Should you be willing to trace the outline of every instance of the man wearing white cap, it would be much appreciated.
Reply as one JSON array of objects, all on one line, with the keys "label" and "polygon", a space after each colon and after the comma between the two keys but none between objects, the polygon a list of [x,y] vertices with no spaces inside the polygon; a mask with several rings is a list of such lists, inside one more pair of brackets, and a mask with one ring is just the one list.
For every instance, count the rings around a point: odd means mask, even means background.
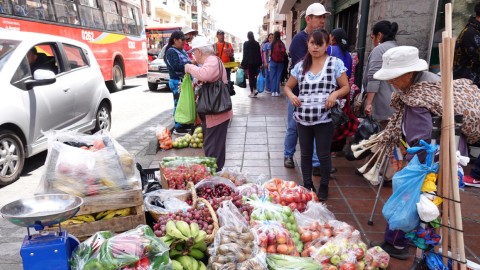
[{"label": "man wearing white cap", "polygon": [[[181,30],[184,34],[184,35],[190,39],[186,40],[184,47],[184,50],[188,52],[192,49],[191,48],[189,44],[193,39],[194,37],[198,35],[198,31],[187,26],[181,29],[183,30]],[[195,60],[194,59],[191,53],[188,53],[191,60]]]},{"label": "man wearing white cap", "polygon": [[[310,33],[315,29],[324,28],[325,25],[326,15],[331,13],[326,11],[324,6],[319,3],[314,3],[309,6],[306,11],[306,17],[305,17],[307,25],[305,29],[296,35],[292,40],[289,50],[292,62],[291,63],[291,67],[293,67],[304,57],[307,52],[307,40]],[[288,168],[294,168],[293,156],[296,150],[297,141],[298,141],[296,126],[296,122],[293,118],[293,113],[294,107],[288,98],[286,98],[288,105],[288,122],[287,131],[285,136],[284,161],[284,166]],[[313,175],[320,176],[320,164],[317,156],[315,147],[311,146],[314,148],[313,163]],[[299,96],[299,89],[296,85],[292,90],[295,95]],[[332,167],[332,172],[336,172],[336,169]]]}]

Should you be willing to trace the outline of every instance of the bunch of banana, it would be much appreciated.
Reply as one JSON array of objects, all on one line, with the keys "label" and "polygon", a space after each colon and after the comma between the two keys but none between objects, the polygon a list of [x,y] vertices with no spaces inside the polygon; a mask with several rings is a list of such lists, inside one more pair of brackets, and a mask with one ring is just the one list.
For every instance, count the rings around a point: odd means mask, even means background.
[{"label": "bunch of banana", "polygon": [[198,224],[194,223],[191,223],[190,226],[185,222],[180,220],[175,222],[173,221],[167,221],[166,227],[167,235],[161,239],[169,246],[174,242],[178,240],[185,240],[188,248],[199,242],[203,242],[207,235],[205,231],[199,229]]},{"label": "bunch of banana", "polygon": [[[62,226],[70,225],[79,224],[85,223],[85,221],[72,219],[69,219],[59,224]],[[54,225],[51,226],[53,227],[57,227],[60,225],[56,224]]]},{"label": "bunch of banana", "polygon": [[127,216],[131,214],[131,208],[123,208],[125,209],[112,210],[101,212],[96,215],[95,219],[98,220],[105,220],[114,218],[118,217]]},{"label": "bunch of banana", "polygon": [[87,222],[94,222],[95,220],[95,219],[92,215],[88,215],[88,214],[86,215],[82,215],[73,217],[72,220],[77,220]]},{"label": "bunch of banana", "polygon": [[198,262],[195,258],[188,256],[181,256],[176,259],[177,260],[172,260],[172,265],[174,270],[184,270],[182,269],[189,270],[206,270],[206,267],[203,262],[199,261]]}]

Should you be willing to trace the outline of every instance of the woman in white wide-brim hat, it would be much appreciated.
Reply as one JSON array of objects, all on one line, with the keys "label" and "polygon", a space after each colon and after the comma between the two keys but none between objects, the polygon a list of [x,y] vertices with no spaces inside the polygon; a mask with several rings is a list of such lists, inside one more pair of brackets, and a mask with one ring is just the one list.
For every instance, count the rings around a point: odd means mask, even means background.
[{"label": "woman in white wide-brim hat", "polygon": [[[405,141],[409,147],[420,146],[421,139],[430,144],[432,127],[432,116],[441,115],[442,108],[440,76],[428,71],[428,65],[426,61],[419,58],[419,52],[417,48],[409,46],[399,46],[384,52],[382,68],[373,75],[376,80],[388,81],[397,91],[392,94],[390,106],[396,110],[385,129],[385,134],[381,140],[380,145],[399,145],[401,137],[405,135]],[[384,242],[371,241],[371,246],[380,246],[392,257],[399,259],[405,259],[409,258],[408,249],[408,241],[405,237],[405,232],[399,230],[392,231],[387,224]],[[424,149],[414,154],[408,153],[405,157],[408,163],[416,155],[421,163],[425,163],[427,153]],[[462,134],[458,148],[463,156],[467,156],[467,147],[465,138]],[[471,87],[471,81],[459,80],[454,82],[456,87]]]}]

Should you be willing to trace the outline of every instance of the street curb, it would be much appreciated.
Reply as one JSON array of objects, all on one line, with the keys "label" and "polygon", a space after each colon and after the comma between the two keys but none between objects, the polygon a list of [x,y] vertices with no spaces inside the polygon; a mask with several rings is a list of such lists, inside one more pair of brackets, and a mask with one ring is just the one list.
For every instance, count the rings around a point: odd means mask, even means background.
[{"label": "street curb", "polygon": [[[160,150],[159,143],[159,142],[156,136],[149,142],[149,143],[146,149],[145,155],[156,155],[159,150]],[[170,124],[166,127],[171,131],[169,132],[173,132],[174,126],[174,124]]]}]

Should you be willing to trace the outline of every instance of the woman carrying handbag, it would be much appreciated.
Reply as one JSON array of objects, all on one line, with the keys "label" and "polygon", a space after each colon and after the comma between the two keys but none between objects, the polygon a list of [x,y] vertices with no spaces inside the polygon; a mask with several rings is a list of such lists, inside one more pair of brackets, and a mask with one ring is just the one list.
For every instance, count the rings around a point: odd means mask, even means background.
[{"label": "woman carrying handbag", "polygon": [[203,65],[199,67],[189,64],[185,65],[185,71],[193,76],[203,82],[202,88],[200,89],[197,104],[197,111],[202,121],[202,126],[204,137],[204,146],[205,156],[210,157],[215,157],[217,160],[217,172],[224,168],[226,151],[226,140],[229,121],[233,116],[232,105],[228,88],[227,74],[222,62],[214,55],[214,51],[211,42],[205,37],[199,36],[193,39],[191,52],[195,58],[198,64]]}]

